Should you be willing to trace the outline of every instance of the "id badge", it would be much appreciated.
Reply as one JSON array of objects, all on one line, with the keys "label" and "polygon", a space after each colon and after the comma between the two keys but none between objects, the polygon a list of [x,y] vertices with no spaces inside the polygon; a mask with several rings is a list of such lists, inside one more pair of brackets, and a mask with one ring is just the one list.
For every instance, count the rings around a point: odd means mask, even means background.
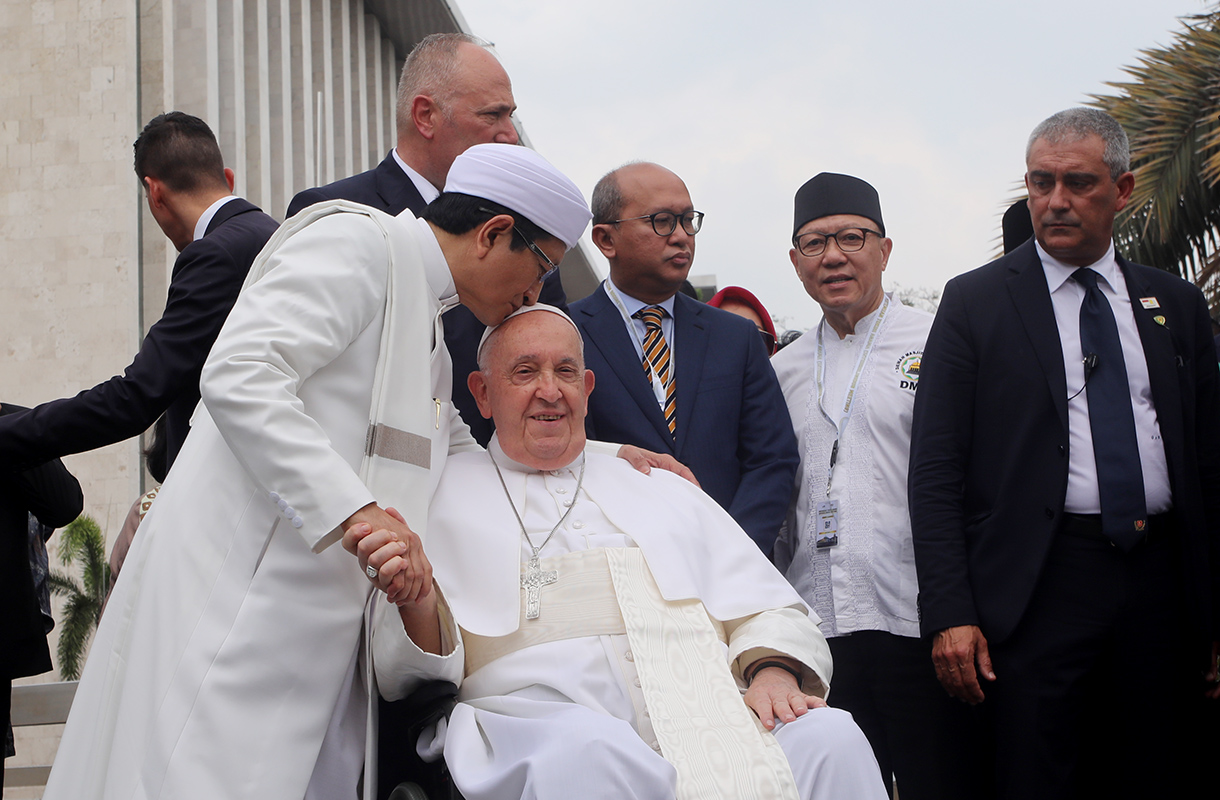
[{"label": "id badge", "polygon": [[838,518],[839,506],[837,500],[828,500],[817,503],[817,511],[818,523],[815,547],[819,549],[832,547],[838,545]]}]

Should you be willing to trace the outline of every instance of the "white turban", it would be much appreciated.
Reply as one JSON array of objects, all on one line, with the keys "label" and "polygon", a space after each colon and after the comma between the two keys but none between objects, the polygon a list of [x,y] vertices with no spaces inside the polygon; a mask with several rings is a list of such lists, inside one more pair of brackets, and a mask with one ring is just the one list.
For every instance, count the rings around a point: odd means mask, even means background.
[{"label": "white turban", "polygon": [[547,232],[564,242],[567,248],[573,247],[589,223],[592,215],[581,193],[574,183],[533,150],[523,146],[495,143],[474,145],[457,157],[449,170],[444,191],[465,194],[490,200],[524,216]]},{"label": "white turban", "polygon": [[481,359],[484,346],[493,332],[513,318],[530,312],[543,311],[552,313],[560,317],[572,327],[579,339],[581,338],[579,330],[571,318],[562,310],[554,306],[542,303],[536,303],[532,305],[522,306],[508,316],[497,325],[488,327],[482,335],[476,353],[476,358]]}]

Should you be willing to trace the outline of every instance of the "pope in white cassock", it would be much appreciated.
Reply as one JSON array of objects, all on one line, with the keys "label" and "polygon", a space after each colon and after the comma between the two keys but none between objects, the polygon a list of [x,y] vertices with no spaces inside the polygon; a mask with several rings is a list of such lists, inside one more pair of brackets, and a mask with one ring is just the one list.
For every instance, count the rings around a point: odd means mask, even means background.
[{"label": "pope in white cassock", "polygon": [[[440,332],[440,314],[460,301],[488,325],[536,299],[543,277],[585,229],[591,214],[575,185],[530,149],[509,145],[475,145],[453,162],[444,193],[418,221],[339,201],[314,206],[285,223],[260,256],[202,371],[202,397],[188,440],[138,533],[96,636],[44,795],[49,800],[172,798],[285,800],[353,798],[365,754],[367,690],[358,662],[363,609],[371,589],[341,548],[325,549],[359,520],[390,530],[417,555],[432,492],[448,453],[475,444],[449,401],[451,363]],[[386,514],[388,505],[400,510],[406,524]]]},{"label": "pope in white cassock", "polygon": [[374,613],[373,663],[381,693],[395,700],[429,679],[459,683],[459,702],[449,720],[418,742],[424,758],[443,756],[465,800],[533,798],[826,798],[864,800],[886,796],[869,744],[846,712],[825,707],[832,663],[826,642],[801,599],[726,513],[696,487],[669,473],[644,474],[586,447],[584,419],[595,376],[584,367],[580,335],[559,310],[540,305],[520,309],[485,338],[469,385],[483,415],[494,419],[497,432],[487,451],[451,455],[431,505],[426,553],[436,590],[405,599],[390,581],[419,576],[390,532],[362,523],[349,528],[344,539],[395,603],[380,603]]}]

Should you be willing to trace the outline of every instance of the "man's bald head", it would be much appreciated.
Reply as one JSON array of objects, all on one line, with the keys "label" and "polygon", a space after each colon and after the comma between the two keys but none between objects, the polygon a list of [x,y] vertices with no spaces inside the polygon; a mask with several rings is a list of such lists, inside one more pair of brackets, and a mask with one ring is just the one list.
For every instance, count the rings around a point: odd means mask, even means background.
[{"label": "man's bald head", "polygon": [[511,119],[516,107],[509,78],[487,42],[467,34],[449,33],[426,36],[412,51],[405,62],[398,86],[396,109],[397,145],[400,157],[438,189],[443,188],[448,170],[456,156],[474,144],[493,142],[517,144],[518,135]]}]

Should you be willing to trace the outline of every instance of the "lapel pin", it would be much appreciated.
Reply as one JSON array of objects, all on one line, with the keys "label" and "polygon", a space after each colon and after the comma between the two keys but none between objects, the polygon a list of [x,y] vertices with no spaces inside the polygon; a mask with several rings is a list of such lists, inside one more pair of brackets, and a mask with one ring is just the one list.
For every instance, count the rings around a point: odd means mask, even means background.
[{"label": "lapel pin", "polygon": [[1161,315],[1156,315],[1153,319],[1158,325],[1165,326],[1166,324],[1166,318]]},{"label": "lapel pin", "polygon": [[1160,308],[1159,301],[1154,297],[1146,297],[1144,298],[1140,298],[1140,303],[1144,309]]}]

